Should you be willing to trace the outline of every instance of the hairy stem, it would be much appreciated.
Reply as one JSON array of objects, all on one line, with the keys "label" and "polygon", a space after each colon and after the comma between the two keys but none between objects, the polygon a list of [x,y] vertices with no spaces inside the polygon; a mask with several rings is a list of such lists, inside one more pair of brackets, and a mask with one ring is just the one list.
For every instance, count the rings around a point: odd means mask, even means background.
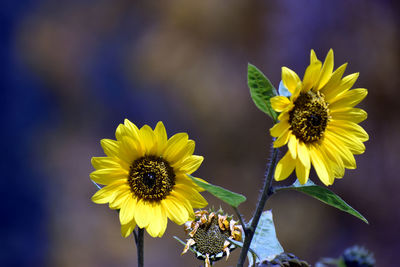
[{"label": "hairy stem", "polygon": [[271,188],[272,179],[276,164],[277,160],[278,150],[277,148],[273,148],[272,152],[271,161],[266,171],[265,176],[264,187],[255,212],[253,216],[252,222],[249,228],[245,229],[245,238],[237,266],[239,267],[243,267],[252,240],[261,215],[265,205],[268,199],[272,193]]}]

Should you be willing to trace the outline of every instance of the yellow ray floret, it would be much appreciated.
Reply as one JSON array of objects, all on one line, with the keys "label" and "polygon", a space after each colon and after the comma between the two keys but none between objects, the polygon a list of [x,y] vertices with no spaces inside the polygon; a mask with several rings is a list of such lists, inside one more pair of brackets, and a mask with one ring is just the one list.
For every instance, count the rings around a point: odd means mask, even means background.
[{"label": "yellow ray floret", "polygon": [[358,73],[343,76],[347,63],[333,71],[334,62],[332,48],[328,53],[323,64],[318,59],[314,51],[310,52],[310,64],[306,70],[302,81],[295,72],[286,67],[282,67],[282,82],[291,94],[289,97],[283,96],[276,96],[271,99],[271,107],[280,114],[278,118],[279,122],[270,129],[270,134],[275,138],[274,147],[280,147],[287,145],[288,151],[277,164],[275,171],[275,179],[278,181],[285,180],[294,170],[300,183],[306,184],[312,166],[320,179],[325,185],[332,185],[335,178],[343,178],[345,169],[356,169],[355,154],[362,154],[365,150],[364,142],[368,140],[368,135],[362,127],[357,124],[367,119],[367,114],[363,109],[353,108],[367,96],[367,89],[360,88],[351,89],[358,77]]},{"label": "yellow ray floret", "polygon": [[161,237],[166,230],[168,218],[179,225],[194,218],[193,208],[201,208],[206,206],[207,202],[198,192],[205,191],[192,182],[186,175],[191,174],[199,168],[203,160],[202,156],[193,155],[195,142],[189,139],[187,133],[178,133],[168,139],[166,131],[162,122],[158,122],[154,130],[150,126],[146,125],[139,129],[136,125],[126,119],[123,124],[118,125],[116,132],[116,140],[106,139],[101,140],[101,145],[106,155],[105,157],[92,157],[92,164],[95,169],[89,176],[95,183],[106,185],[92,196],[92,201],[99,204],[109,203],[109,208],[119,210],[119,218],[121,225],[121,234],[125,237],[129,236],[137,225],[140,228],[145,228],[152,237]]}]

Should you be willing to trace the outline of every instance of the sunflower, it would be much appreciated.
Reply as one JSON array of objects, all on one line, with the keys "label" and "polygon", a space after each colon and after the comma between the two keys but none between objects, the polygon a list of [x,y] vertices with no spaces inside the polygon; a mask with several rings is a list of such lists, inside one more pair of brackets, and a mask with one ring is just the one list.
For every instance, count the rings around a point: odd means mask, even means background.
[{"label": "sunflower", "polygon": [[355,154],[362,154],[365,150],[364,142],[369,139],[368,135],[359,123],[367,118],[367,114],[363,109],[353,108],[367,96],[367,90],[362,88],[350,90],[360,73],[352,74],[342,77],[348,63],[341,66],[333,72],[333,53],[332,48],[328,53],[323,65],[317,58],[313,49],[310,55],[310,64],[307,68],[302,82],[295,72],[285,67],[282,68],[282,80],[280,88],[281,95],[271,98],[271,104],[273,109],[280,114],[278,118],[279,122],[270,129],[271,136],[278,138],[274,141],[274,147],[281,147],[288,144],[288,151],[278,163],[275,172],[275,180],[280,181],[286,179],[295,170],[300,183],[305,184],[309,177],[309,173],[312,165],[321,181],[326,185],[333,184],[335,178],[343,178],[345,169],[356,169]]},{"label": "sunflower", "polygon": [[109,203],[109,208],[119,210],[119,217],[121,225],[121,233],[123,237],[129,237],[136,225],[140,228],[145,228],[152,237],[161,237],[166,230],[168,218],[179,225],[183,224],[190,219],[194,218],[193,208],[201,208],[206,206],[207,202],[199,193],[202,189],[194,184],[186,174],[191,174],[198,169],[203,160],[202,156],[193,155],[195,142],[189,139],[187,133],[178,133],[168,139],[165,128],[162,122],[158,122],[154,130],[146,124],[139,130],[136,125],[125,119],[124,124],[120,124],[116,131],[116,140],[105,139],[101,140],[101,145],[107,157],[92,157],[92,165],[96,170],[89,175],[94,182],[107,185],[93,195],[92,201],[98,204]]}]

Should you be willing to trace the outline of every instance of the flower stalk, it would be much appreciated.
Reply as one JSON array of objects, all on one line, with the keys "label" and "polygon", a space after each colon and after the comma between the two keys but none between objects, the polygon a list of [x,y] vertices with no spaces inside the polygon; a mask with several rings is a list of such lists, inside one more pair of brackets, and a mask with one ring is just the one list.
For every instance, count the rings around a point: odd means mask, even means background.
[{"label": "flower stalk", "polygon": [[144,229],[142,228],[138,228],[138,234],[135,233],[135,240],[137,249],[138,267],[143,267],[144,265]]},{"label": "flower stalk", "polygon": [[273,175],[276,165],[277,161],[278,149],[274,147],[272,151],[271,161],[269,165],[265,174],[265,180],[261,198],[260,198],[255,212],[250,227],[246,227],[244,230],[245,234],[245,238],[243,246],[238,262],[237,267],[243,267],[248,252],[250,248],[250,245],[256,230],[259,220],[268,198],[272,195],[271,186]]}]

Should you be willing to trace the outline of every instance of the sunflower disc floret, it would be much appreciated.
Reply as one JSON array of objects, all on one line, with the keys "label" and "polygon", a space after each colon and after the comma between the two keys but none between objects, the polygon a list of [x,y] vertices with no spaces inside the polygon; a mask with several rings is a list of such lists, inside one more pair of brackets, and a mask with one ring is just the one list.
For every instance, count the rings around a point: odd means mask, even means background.
[{"label": "sunflower disc floret", "polygon": [[204,190],[197,186],[187,175],[192,173],[198,169],[203,160],[202,156],[193,155],[195,142],[189,139],[187,133],[178,133],[168,139],[165,128],[162,122],[158,122],[154,130],[146,124],[141,129],[126,119],[123,124],[119,125],[116,131],[116,140],[106,139],[100,141],[106,155],[105,157],[92,157],[92,165],[96,170],[89,176],[95,183],[106,185],[92,196],[92,201],[101,204],[109,203],[109,208],[119,210],[119,217],[121,224],[121,234],[125,237],[129,236],[135,227],[145,228],[152,237],[161,237],[166,230],[168,218],[179,225],[183,224],[187,221],[194,218],[193,208],[201,208],[206,206],[208,202],[198,193]]},{"label": "sunflower disc floret", "polygon": [[242,241],[242,227],[238,223],[238,221],[233,220],[232,216],[224,215],[222,210],[216,211],[218,212],[204,210],[200,210],[195,212],[195,220],[186,222],[184,227],[186,232],[190,237],[187,242],[182,254],[186,253],[190,249],[195,252],[198,259],[205,261],[205,266],[207,267],[211,266],[212,262],[220,260],[225,256],[227,260],[231,251],[237,247],[234,244],[228,241],[228,238],[239,241]]}]

